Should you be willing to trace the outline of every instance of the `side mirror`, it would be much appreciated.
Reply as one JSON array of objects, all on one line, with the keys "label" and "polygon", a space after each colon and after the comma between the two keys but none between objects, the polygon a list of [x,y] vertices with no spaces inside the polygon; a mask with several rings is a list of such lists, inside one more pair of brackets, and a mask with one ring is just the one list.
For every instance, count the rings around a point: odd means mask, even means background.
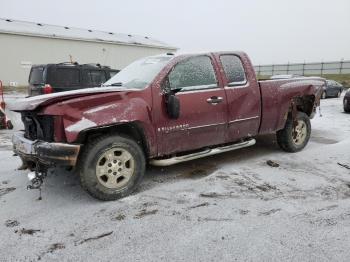
[{"label": "side mirror", "polygon": [[174,119],[178,119],[180,115],[180,102],[178,98],[173,94],[169,93],[171,94],[166,94],[166,100],[167,112],[170,118]]}]

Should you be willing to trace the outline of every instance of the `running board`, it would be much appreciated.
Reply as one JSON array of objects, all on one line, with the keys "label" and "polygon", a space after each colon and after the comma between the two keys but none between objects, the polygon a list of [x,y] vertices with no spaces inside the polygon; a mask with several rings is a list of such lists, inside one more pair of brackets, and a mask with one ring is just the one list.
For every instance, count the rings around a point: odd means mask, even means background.
[{"label": "running board", "polygon": [[242,148],[251,146],[255,144],[256,140],[254,139],[250,139],[250,140],[239,143],[234,144],[205,150],[199,152],[181,156],[178,156],[166,159],[152,159],[150,162],[151,165],[158,166],[169,166],[175,164],[192,160],[208,156],[215,155],[221,153],[239,149]]}]

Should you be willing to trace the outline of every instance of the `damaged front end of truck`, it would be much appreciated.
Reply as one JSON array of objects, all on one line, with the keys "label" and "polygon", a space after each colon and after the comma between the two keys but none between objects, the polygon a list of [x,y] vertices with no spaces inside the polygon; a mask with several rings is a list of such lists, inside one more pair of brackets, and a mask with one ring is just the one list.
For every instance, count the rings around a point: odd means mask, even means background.
[{"label": "damaged front end of truck", "polygon": [[12,138],[13,150],[22,160],[22,164],[21,169],[29,169],[31,172],[27,175],[32,184],[28,188],[36,189],[40,187],[47,174],[48,168],[59,166],[75,166],[76,164],[80,149],[80,144],[69,144],[54,141],[55,116],[41,115],[34,111],[25,111],[20,113],[24,127],[24,131],[15,133]]}]

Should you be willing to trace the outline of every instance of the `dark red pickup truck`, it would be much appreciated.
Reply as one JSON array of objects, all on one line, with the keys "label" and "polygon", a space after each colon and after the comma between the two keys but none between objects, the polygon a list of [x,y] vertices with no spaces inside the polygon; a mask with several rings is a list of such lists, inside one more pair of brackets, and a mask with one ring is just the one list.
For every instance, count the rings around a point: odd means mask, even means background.
[{"label": "dark red pickup truck", "polygon": [[60,165],[75,167],[80,176],[82,185],[92,196],[104,200],[112,200],[125,196],[133,191],[140,182],[144,174],[147,162],[154,165],[164,166],[253,145],[255,141],[254,137],[260,134],[277,133],[277,140],[282,149],[289,152],[295,152],[303,149],[309,140],[311,129],[310,120],[313,116],[318,105],[325,81],[320,78],[296,78],[285,80],[258,81],[253,67],[247,55],[241,52],[222,52],[214,53],[176,56],[169,54],[145,58],[134,62],[108,81],[103,87],[84,89],[23,99],[12,106],[13,110],[21,113],[25,130],[13,136],[14,151],[26,162],[30,169],[35,170],[36,179],[46,173],[47,168]]}]

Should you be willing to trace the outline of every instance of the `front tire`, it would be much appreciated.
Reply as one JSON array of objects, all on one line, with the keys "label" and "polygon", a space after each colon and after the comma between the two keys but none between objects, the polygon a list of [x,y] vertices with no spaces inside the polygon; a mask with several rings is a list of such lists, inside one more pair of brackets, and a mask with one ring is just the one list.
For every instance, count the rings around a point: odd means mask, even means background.
[{"label": "front tire", "polygon": [[291,152],[297,152],[302,150],[307,144],[309,140],[311,133],[311,125],[309,117],[303,112],[298,112],[296,119],[295,118],[296,123],[293,123],[293,120],[289,116],[286,122],[284,129],[277,131],[277,141],[279,145],[284,151]]},{"label": "front tire", "polygon": [[327,94],[326,91],[323,91],[322,96],[321,94],[321,99],[326,99],[327,98]]},{"label": "front tire", "polygon": [[126,196],[132,193],[140,183],[145,172],[145,156],[143,151],[139,145],[132,139],[123,135],[107,135],[96,139],[86,145],[79,160],[78,168],[82,187],[91,195],[96,198],[102,200],[115,200]]}]

